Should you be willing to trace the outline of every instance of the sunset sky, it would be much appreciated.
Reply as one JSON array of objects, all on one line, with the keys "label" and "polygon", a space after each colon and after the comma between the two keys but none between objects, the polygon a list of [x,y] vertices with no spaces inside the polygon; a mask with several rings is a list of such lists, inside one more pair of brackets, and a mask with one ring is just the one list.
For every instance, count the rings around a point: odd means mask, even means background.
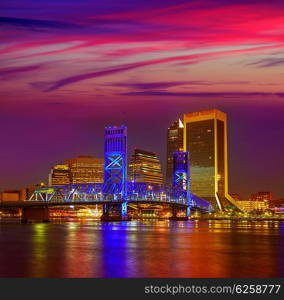
[{"label": "sunset sky", "polygon": [[240,0],[190,1],[154,0],[148,1],[116,0],[50,0],[46,1],[26,0],[2,0],[0,4],[0,117],[1,139],[0,164],[0,189],[17,188],[46,180],[51,166],[73,156],[83,154],[103,156],[103,126],[126,124],[129,130],[129,150],[136,146],[149,151],[156,151],[164,165],[166,149],[166,131],[169,124],[185,113],[202,109],[219,108],[228,114],[230,191],[246,196],[253,192],[271,190],[277,198],[284,197],[283,179],[284,173],[284,0],[264,1]]}]

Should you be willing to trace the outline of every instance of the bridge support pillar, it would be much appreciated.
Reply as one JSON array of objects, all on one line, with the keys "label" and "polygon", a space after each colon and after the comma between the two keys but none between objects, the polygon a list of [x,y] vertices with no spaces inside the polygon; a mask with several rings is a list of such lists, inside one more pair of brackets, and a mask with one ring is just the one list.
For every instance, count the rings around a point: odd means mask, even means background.
[{"label": "bridge support pillar", "polygon": [[47,207],[23,207],[22,210],[21,222],[23,223],[34,222],[49,222],[49,208]]},{"label": "bridge support pillar", "polygon": [[188,205],[186,209],[186,216],[189,218],[191,214],[191,205]]},{"label": "bridge support pillar", "polygon": [[125,201],[121,203],[112,204],[114,203],[106,204],[104,204],[103,211],[103,215],[101,216],[101,220],[104,221],[129,221],[132,219],[128,216],[127,211],[127,202]]},{"label": "bridge support pillar", "polygon": [[108,204],[103,204],[103,215],[107,215],[108,216],[109,215],[110,205]]},{"label": "bridge support pillar", "polygon": [[[179,221],[183,221],[188,220],[188,210],[187,206],[186,208],[178,208],[178,207],[174,205],[172,208],[172,216],[168,219],[170,220]],[[179,211],[183,211],[184,215],[185,216],[178,216],[178,212],[181,212]]]}]

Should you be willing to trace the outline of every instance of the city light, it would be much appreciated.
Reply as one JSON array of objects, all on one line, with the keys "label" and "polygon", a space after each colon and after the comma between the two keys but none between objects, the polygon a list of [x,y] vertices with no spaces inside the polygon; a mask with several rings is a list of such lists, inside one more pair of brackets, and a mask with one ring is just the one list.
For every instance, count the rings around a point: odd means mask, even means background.
[{"label": "city light", "polygon": [[[60,282],[56,291],[50,287],[58,281],[43,283],[5,280],[0,292],[13,298],[33,297],[60,297],[58,290],[62,288],[64,300],[70,298],[68,294],[109,299],[129,296],[133,298],[178,296],[192,299],[196,296],[233,296],[242,297],[258,295],[273,297],[283,295],[284,261],[284,196],[283,192],[284,146],[284,50],[284,0],[208,0],[100,1],[58,0],[38,1],[2,0],[1,5],[0,82],[0,124],[1,132],[0,167],[0,278],[90,278],[90,291],[76,283]],[[138,278],[131,282],[121,278]],[[106,278],[113,279],[104,284]]]}]

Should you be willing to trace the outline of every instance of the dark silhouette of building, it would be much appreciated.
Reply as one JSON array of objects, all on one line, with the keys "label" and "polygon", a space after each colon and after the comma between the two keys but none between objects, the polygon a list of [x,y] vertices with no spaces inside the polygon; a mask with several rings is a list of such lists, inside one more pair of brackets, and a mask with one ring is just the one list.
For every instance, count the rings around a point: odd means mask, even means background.
[{"label": "dark silhouette of building", "polygon": [[173,162],[173,153],[176,152],[183,151],[183,124],[181,120],[180,119],[171,124],[167,131],[167,145],[166,174],[166,184],[171,185],[172,183]]}]

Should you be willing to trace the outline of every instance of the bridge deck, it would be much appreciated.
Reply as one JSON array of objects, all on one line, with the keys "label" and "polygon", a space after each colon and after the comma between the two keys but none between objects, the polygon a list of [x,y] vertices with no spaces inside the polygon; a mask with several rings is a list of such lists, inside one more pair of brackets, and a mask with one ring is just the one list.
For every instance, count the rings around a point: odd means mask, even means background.
[{"label": "bridge deck", "polygon": [[[26,201],[4,202],[0,203],[0,209],[11,208],[35,207],[42,207],[46,206],[50,207],[57,206],[61,206],[82,205],[87,205],[108,204],[118,204],[123,202],[121,201],[97,200],[88,200],[66,201],[32,201],[28,200]],[[127,201],[127,203],[134,204],[148,204],[173,205],[179,207],[185,207],[188,205],[186,204],[176,202],[158,201],[150,201],[140,200],[136,201],[134,200],[132,201]]]}]

